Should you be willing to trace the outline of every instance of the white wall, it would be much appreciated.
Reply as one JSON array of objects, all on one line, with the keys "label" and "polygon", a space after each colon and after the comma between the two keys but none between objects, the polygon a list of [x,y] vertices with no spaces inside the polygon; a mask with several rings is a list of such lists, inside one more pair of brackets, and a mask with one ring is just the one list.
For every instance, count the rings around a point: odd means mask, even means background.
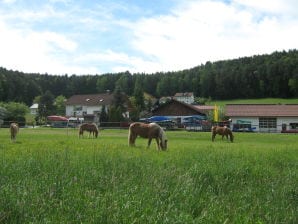
[{"label": "white wall", "polygon": [[[253,129],[254,127],[256,132],[265,131],[271,131],[269,130],[260,130],[259,127],[259,117],[229,117],[232,119],[232,123],[231,128],[233,128],[233,124],[236,124],[237,122],[237,120],[247,121],[251,122],[251,125]],[[286,124],[287,126],[287,130],[291,129],[290,125],[288,124],[293,123],[298,123],[298,117],[277,117],[277,126],[276,130],[270,130],[273,132],[281,132],[282,130],[282,124]]]},{"label": "white wall", "polygon": [[[97,106],[82,106],[82,110],[80,111],[74,111],[75,107],[76,106],[70,105],[66,105],[66,116],[74,116],[74,112],[76,112],[76,116],[83,116],[85,114],[94,114],[94,110],[95,111],[101,112],[102,108],[102,106],[101,105]],[[106,112],[108,112],[108,106],[106,106]]]}]

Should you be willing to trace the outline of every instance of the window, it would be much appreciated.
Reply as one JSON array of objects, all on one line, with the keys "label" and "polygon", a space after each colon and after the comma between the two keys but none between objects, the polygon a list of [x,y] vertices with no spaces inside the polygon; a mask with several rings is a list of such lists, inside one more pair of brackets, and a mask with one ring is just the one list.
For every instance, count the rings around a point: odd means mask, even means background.
[{"label": "window", "polygon": [[291,127],[291,129],[298,129],[298,123],[291,123],[289,124]]},{"label": "window", "polygon": [[277,126],[277,119],[275,118],[259,118],[259,128],[276,128]]},{"label": "window", "polygon": [[74,111],[82,111],[83,107],[82,109],[82,106],[80,106],[76,105],[75,107],[74,105]]}]

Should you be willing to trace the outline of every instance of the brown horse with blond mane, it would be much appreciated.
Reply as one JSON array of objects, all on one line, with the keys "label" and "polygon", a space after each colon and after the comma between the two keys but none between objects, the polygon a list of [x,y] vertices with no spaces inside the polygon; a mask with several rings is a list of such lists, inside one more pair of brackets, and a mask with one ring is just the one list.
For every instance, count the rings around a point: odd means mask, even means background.
[{"label": "brown horse with blond mane", "polygon": [[129,131],[128,138],[129,146],[135,146],[135,141],[138,136],[142,137],[143,138],[148,138],[148,143],[147,148],[149,148],[151,143],[151,141],[153,138],[155,139],[157,144],[158,150],[166,150],[167,148],[167,140],[168,142],[166,135],[164,131],[158,124],[154,123],[149,123],[149,124],[138,122],[133,122],[129,127]]},{"label": "brown horse with blond mane", "polygon": [[19,127],[17,123],[12,123],[11,122],[10,127],[11,141],[14,142],[16,142],[16,138],[17,134],[19,131]]},{"label": "brown horse with blond mane", "polygon": [[222,136],[222,141],[224,137],[225,136],[228,140],[229,138],[232,143],[234,139],[234,137],[232,131],[226,126],[222,127],[218,126],[212,126],[211,130],[212,134],[212,141],[214,141],[216,134],[218,134]]},{"label": "brown horse with blond mane", "polygon": [[94,123],[83,123],[85,124],[81,124],[79,128],[79,138],[82,137],[83,137],[83,135],[84,131],[88,131],[89,132],[89,136],[90,138],[92,132],[93,137],[97,138],[98,137],[98,133],[99,133],[97,125]]}]

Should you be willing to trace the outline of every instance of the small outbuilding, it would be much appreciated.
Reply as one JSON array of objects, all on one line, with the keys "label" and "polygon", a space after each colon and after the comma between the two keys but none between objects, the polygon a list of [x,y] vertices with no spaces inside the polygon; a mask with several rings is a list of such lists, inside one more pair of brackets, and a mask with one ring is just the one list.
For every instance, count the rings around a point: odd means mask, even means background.
[{"label": "small outbuilding", "polygon": [[36,103],[34,103],[34,104],[30,106],[30,113],[33,115],[37,115],[38,113],[38,106],[40,106]]}]

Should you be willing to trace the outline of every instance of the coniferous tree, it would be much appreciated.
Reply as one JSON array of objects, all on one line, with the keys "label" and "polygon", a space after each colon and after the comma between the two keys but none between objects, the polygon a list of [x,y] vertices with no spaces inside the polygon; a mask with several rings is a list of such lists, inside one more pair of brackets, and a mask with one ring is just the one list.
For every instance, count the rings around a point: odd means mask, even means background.
[{"label": "coniferous tree", "polygon": [[38,111],[39,121],[41,122],[45,122],[48,115],[53,115],[55,107],[54,106],[54,97],[50,91],[46,91],[45,94],[41,95],[39,104]]},{"label": "coniferous tree", "polygon": [[135,99],[135,106],[139,109],[137,110],[141,111],[145,109],[145,104],[144,99],[145,101],[144,95],[144,91],[143,91],[140,79],[136,79],[138,80],[136,81],[133,95]]},{"label": "coniferous tree", "polygon": [[104,126],[104,124],[106,121],[107,123],[109,119],[108,114],[107,114],[105,105],[103,105],[101,109],[100,116],[100,120],[101,126]]}]

